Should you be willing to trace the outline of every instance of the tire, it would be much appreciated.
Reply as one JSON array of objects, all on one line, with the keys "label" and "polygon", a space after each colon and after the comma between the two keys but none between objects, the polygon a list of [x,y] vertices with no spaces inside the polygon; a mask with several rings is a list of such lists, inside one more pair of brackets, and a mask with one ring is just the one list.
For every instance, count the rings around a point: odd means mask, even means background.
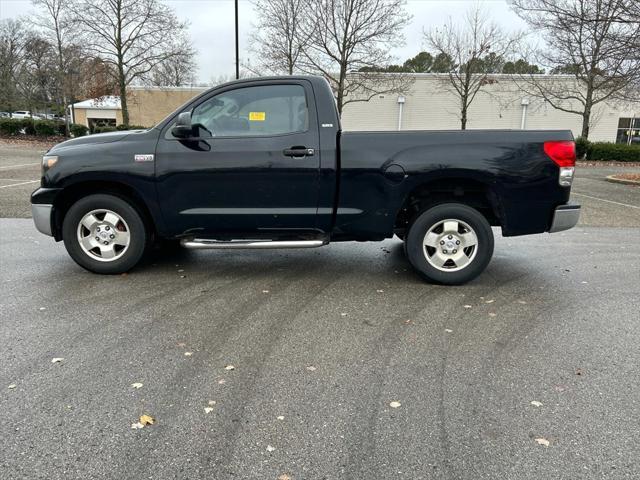
[{"label": "tire", "polygon": [[409,229],[405,243],[405,250],[409,261],[415,270],[427,281],[449,285],[461,285],[473,279],[483,272],[490,261],[494,250],[494,240],[491,227],[484,216],[476,210],[463,204],[449,203],[435,206],[425,211],[415,218]]},{"label": "tire", "polygon": [[127,201],[117,196],[106,194],[96,194],[82,198],[71,206],[64,217],[62,229],[64,244],[69,254],[76,263],[91,272],[103,274],[118,274],[130,271],[143,257],[149,243],[149,233],[139,212]]}]

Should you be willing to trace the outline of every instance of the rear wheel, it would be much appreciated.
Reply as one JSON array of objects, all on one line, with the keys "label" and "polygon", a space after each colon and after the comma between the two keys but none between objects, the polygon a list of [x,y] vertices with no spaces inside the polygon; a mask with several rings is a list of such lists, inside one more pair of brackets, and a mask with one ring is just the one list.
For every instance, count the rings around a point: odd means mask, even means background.
[{"label": "rear wheel", "polygon": [[435,206],[421,213],[412,223],[406,236],[405,249],[410,263],[423,278],[436,283],[456,285],[465,283],[476,277],[486,268],[493,254],[494,242],[492,230],[485,217],[475,209],[461,204],[449,203]]},{"label": "rear wheel", "polygon": [[70,207],[63,221],[63,238],[66,249],[75,262],[86,269],[96,273],[109,274],[123,273],[134,267],[144,255],[148,242],[148,233],[141,216],[133,206],[121,198],[105,194],[97,194],[82,198]]}]

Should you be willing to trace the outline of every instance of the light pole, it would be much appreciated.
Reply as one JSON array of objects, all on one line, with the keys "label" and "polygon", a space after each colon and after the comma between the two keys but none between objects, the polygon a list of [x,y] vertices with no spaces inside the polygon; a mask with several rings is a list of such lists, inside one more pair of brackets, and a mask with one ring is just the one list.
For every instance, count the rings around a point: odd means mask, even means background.
[{"label": "light pole", "polygon": [[234,0],[235,6],[235,55],[236,59],[235,72],[235,78],[239,80],[239,45],[238,22],[238,0]]}]

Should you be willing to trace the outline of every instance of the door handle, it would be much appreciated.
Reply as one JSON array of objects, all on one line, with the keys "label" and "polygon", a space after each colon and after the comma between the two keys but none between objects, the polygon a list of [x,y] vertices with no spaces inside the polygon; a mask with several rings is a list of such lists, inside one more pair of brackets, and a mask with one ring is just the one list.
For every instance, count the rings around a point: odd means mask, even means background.
[{"label": "door handle", "polygon": [[313,148],[309,148],[302,146],[294,146],[283,150],[283,155],[296,158],[302,158],[306,156],[312,156],[315,154],[315,150]]}]

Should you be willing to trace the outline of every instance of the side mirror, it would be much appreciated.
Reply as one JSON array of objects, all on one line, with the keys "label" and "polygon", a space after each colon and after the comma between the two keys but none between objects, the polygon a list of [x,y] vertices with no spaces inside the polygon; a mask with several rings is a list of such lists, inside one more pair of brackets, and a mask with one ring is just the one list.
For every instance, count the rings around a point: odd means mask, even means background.
[{"label": "side mirror", "polygon": [[177,138],[187,138],[193,136],[193,130],[191,120],[191,112],[183,112],[178,115],[176,124],[171,130],[172,135]]}]

